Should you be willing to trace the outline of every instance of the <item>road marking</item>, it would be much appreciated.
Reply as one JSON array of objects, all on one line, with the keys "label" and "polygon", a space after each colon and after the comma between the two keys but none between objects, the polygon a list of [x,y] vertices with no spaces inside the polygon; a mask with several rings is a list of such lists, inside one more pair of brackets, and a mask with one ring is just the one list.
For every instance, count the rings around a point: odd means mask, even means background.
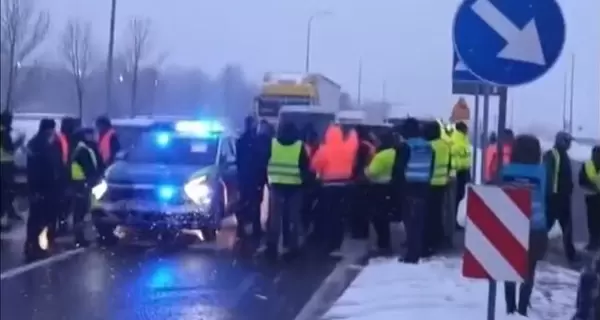
[{"label": "road marking", "polygon": [[349,284],[364,267],[360,262],[369,255],[369,242],[363,243],[360,241],[351,240],[347,241],[348,247],[353,249],[349,252],[345,253],[345,257],[339,262],[331,273],[325,279],[314,293],[310,299],[303,307],[293,320],[313,320],[322,316],[334,301],[330,301],[333,295],[336,300]]},{"label": "road marking", "polygon": [[84,252],[87,248],[79,248],[67,251],[29,264],[24,265],[5,271],[0,274],[0,280],[9,279],[34,269],[51,264],[64,260]]},{"label": "road marking", "polygon": [[[356,265],[349,261],[341,261],[322,283],[309,300],[300,311],[294,320],[313,320],[317,317],[321,316],[332,301],[327,301],[333,290],[341,291],[345,288],[348,277],[348,271],[356,270]],[[336,299],[337,295],[342,292],[336,292]]]}]

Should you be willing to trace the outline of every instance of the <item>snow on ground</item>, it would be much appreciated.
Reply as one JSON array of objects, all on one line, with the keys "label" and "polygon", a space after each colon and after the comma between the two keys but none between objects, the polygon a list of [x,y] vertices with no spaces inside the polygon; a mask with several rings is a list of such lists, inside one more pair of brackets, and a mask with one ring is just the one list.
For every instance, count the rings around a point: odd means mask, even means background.
[{"label": "snow on ground", "polygon": [[[322,319],[331,320],[335,319],[358,320],[390,320],[405,319],[410,320],[427,319],[468,320],[485,319],[487,314],[488,283],[486,281],[465,279],[461,274],[461,257],[437,258],[416,265],[401,264],[395,260],[373,260],[361,273]],[[506,315],[503,286],[499,284],[496,307],[497,320],[521,319],[536,320],[570,320],[573,313],[579,274],[573,271],[543,263],[539,268],[528,318]]]}]

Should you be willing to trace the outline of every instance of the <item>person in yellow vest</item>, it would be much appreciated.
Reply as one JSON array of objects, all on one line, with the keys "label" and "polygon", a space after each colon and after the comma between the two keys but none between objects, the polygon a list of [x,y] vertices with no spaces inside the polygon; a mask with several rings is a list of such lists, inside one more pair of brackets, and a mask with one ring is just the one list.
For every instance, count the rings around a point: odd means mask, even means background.
[{"label": "person in yellow vest", "polygon": [[455,193],[456,195],[455,204],[456,208],[464,197],[465,193],[465,187],[471,180],[472,147],[468,134],[468,128],[466,124],[462,122],[456,124],[456,129],[451,136],[452,140],[451,149],[451,159],[452,169],[455,173],[456,179],[456,188]]},{"label": "person in yellow vest", "polygon": [[368,201],[368,206],[361,206],[370,209],[362,213],[368,215],[366,230],[368,235],[368,221],[370,220],[377,235],[377,255],[389,255],[392,253],[391,246],[390,223],[391,214],[394,207],[394,203],[391,199],[398,197],[397,190],[392,184],[392,178],[398,153],[394,133],[391,131],[383,133],[380,137],[380,143],[378,147],[378,151],[365,169],[364,174],[371,183],[369,197],[368,199],[363,197],[363,201]]},{"label": "person in yellow vest", "polygon": [[561,131],[556,134],[554,147],[544,154],[544,162],[546,166],[549,199],[548,213],[552,224],[556,221],[558,221],[562,231],[564,248],[567,259],[571,262],[577,262],[579,258],[573,243],[572,211],[571,207],[573,190],[574,188],[572,166],[570,157],[568,153],[573,138],[570,134]]},{"label": "person in yellow vest", "polygon": [[310,162],[298,131],[293,123],[281,123],[276,138],[272,138],[267,171],[269,190],[269,213],[267,221],[266,249],[265,254],[267,259],[273,261],[277,260],[279,256],[279,244],[280,234],[283,234],[283,243],[287,250],[284,256],[285,260],[295,258],[299,253],[301,243],[299,238],[303,237],[302,226],[302,205],[304,193],[304,186],[314,181],[314,176],[310,168]]},{"label": "person in yellow vest", "polygon": [[582,168],[579,175],[579,182],[585,193],[585,201],[587,210],[587,218],[589,241],[586,249],[592,251],[600,249],[600,145],[593,147],[591,158],[583,164]]},{"label": "person in yellow vest", "polygon": [[430,199],[428,205],[428,217],[424,234],[424,255],[428,256],[432,255],[441,248],[444,240],[444,212],[446,208],[445,202],[450,176],[450,144],[443,140],[441,136],[441,131],[439,126],[433,124],[426,127],[426,135],[432,146],[434,154],[434,164],[432,176],[430,182],[431,186]]},{"label": "person in yellow vest", "polygon": [[84,223],[85,215],[91,210],[91,190],[98,182],[100,178],[99,161],[93,148],[94,132],[92,129],[80,129],[75,136],[77,143],[72,153],[70,161],[72,188],[74,192],[73,207],[73,227],[76,245],[84,247],[89,245],[89,241],[85,239],[84,230]]}]

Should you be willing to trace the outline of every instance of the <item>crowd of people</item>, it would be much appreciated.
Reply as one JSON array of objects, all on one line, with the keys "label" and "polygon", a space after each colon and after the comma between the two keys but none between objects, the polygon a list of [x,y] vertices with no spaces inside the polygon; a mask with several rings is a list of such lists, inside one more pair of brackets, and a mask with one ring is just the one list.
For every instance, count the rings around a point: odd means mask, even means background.
[{"label": "crowd of people", "polygon": [[[368,238],[370,223],[377,234],[377,255],[391,255],[390,216],[400,215],[406,230],[406,251],[399,261],[416,264],[421,258],[434,254],[444,243],[444,214],[448,214],[464,196],[465,185],[471,181],[471,149],[465,123],[457,123],[452,132],[447,132],[436,123],[420,124],[417,120],[409,118],[402,125],[376,138],[360,128],[344,131],[338,124],[329,126],[321,143],[314,143],[314,134],[302,135],[292,123],[281,123],[274,137],[257,134],[253,119],[248,118],[244,136],[238,143],[240,174],[240,183],[249,182],[243,178],[251,175],[256,179],[244,187],[248,190],[261,190],[247,193],[241,199],[254,208],[238,212],[240,221],[259,221],[257,205],[262,201],[262,187],[267,184],[270,192],[265,256],[273,260],[279,257],[279,234],[283,233],[284,255],[293,258],[300,252],[302,235],[307,235],[306,230],[312,230],[317,247],[337,257],[345,234],[360,239]],[[531,135],[514,136],[511,130],[505,130],[486,150],[483,182],[524,186],[532,190],[532,215],[530,229],[528,278],[519,287],[514,283],[505,283],[506,312],[527,316],[537,265],[545,257],[548,246],[548,234],[555,222],[561,226],[567,259],[572,262],[579,261],[579,256],[573,245],[571,199],[575,180],[568,151],[573,139],[566,132],[558,132],[553,148],[544,153],[538,138]],[[600,206],[600,146],[595,146],[589,160],[582,165],[579,176],[579,183],[585,191],[589,233],[588,250],[597,250]],[[582,277],[577,300],[577,319],[598,319],[600,268],[598,256]],[[443,202],[453,188],[456,192],[448,212]],[[501,172],[495,169],[502,158]],[[503,143],[500,151],[496,143]],[[258,230],[255,237],[262,236]]]},{"label": "crowd of people", "polygon": [[450,136],[437,122],[423,123],[410,117],[400,126],[382,132],[378,136],[361,126],[347,128],[332,123],[321,138],[310,125],[300,129],[290,122],[279,123],[276,132],[264,123],[258,125],[255,119],[247,117],[245,130],[237,144],[238,175],[241,193],[241,208],[238,212],[238,235],[245,236],[245,225],[252,224],[252,234],[246,235],[259,239],[263,237],[260,221],[260,209],[265,185],[269,188],[269,212],[266,231],[266,257],[277,260],[279,254],[279,237],[281,233],[285,249],[284,257],[295,257],[300,253],[302,244],[315,242],[320,250],[338,257],[345,235],[349,234],[356,239],[368,239],[371,223],[377,234],[377,255],[392,255],[390,224],[392,220],[403,220],[407,230],[406,253],[401,259],[414,264],[422,257],[429,256],[449,244],[444,227],[445,212],[455,212],[448,203],[456,204],[464,196],[464,192],[457,192],[456,199],[446,201],[452,181],[456,180],[460,191],[471,180],[470,167],[471,150],[467,126],[460,122]]},{"label": "crowd of people", "polygon": [[[78,119],[67,117],[61,120],[60,131],[57,131],[55,121],[46,117],[39,122],[38,131],[25,145],[27,156],[27,190],[29,213],[26,225],[26,239],[24,251],[27,260],[35,260],[46,256],[49,251],[40,246],[39,236],[43,233],[47,234],[48,244],[52,248],[57,237],[73,232],[76,246],[88,246],[91,242],[85,237],[84,224],[85,216],[89,213],[91,204],[91,189],[101,178],[105,169],[112,163],[120,147],[115,133],[108,118],[100,117],[96,122],[96,130],[82,127]],[[13,205],[15,194],[15,180],[16,168],[14,162],[15,151],[24,143],[23,139],[12,140],[12,114],[5,112],[1,114],[2,133],[1,137],[2,216],[7,215],[14,220],[22,220],[16,212]],[[11,228],[12,224],[6,224],[1,227],[6,231]],[[68,222],[71,218],[73,222],[71,227]]]}]

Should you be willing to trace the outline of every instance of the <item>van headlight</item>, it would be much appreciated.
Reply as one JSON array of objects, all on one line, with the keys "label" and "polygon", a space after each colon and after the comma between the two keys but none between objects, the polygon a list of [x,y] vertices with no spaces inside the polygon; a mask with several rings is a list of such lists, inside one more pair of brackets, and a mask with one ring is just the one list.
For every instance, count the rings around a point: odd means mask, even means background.
[{"label": "van headlight", "polygon": [[104,180],[101,181],[101,182],[91,189],[92,193],[96,200],[100,200],[106,192],[108,188],[108,185],[106,181]]},{"label": "van headlight", "polygon": [[211,197],[211,189],[206,180],[205,176],[193,179],[187,183],[184,187],[184,191],[188,198],[196,204],[199,205],[208,205],[211,200],[210,195]]}]

